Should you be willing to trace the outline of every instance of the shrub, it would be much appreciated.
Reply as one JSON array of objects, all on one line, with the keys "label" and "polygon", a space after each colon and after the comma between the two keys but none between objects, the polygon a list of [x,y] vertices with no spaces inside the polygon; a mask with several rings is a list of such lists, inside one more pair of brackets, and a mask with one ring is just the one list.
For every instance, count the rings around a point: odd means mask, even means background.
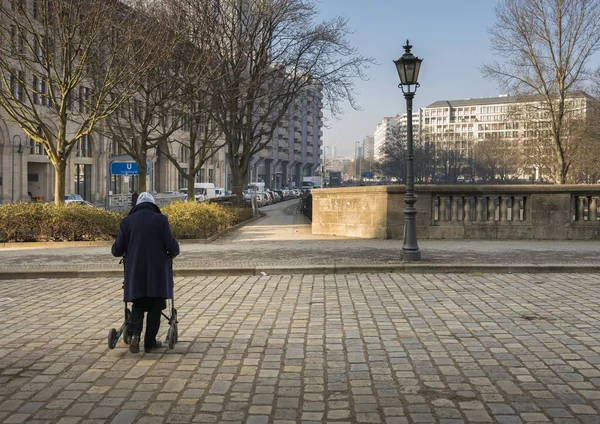
[{"label": "shrub", "polygon": [[249,218],[244,209],[237,209],[212,203],[204,202],[200,203],[196,202],[173,202],[161,208],[161,211],[168,217],[171,228],[176,239],[201,239],[210,237],[225,229],[230,227]]},{"label": "shrub", "polygon": [[[53,204],[20,202],[0,205],[0,242],[61,241],[83,240],[87,241],[112,240],[116,237],[121,219],[123,215],[97,208],[80,205],[67,205],[57,206]],[[239,209],[208,203],[184,202],[175,202],[163,207],[162,211],[169,219],[172,230],[176,238],[207,238],[225,229],[251,218],[253,210],[245,208]]]},{"label": "shrub", "polygon": [[17,241],[36,241],[109,240],[115,239],[122,216],[116,213],[97,208],[78,205],[65,205],[59,206],[52,204],[19,202],[0,205],[0,242]]}]

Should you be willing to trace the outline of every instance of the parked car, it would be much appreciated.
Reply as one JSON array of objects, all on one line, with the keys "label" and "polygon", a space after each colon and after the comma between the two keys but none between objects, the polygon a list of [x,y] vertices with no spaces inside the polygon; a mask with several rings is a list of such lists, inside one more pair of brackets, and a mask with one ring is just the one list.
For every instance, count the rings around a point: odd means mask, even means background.
[{"label": "parked car", "polygon": [[81,195],[77,194],[66,194],[65,197],[65,204],[68,205],[78,205],[89,206],[93,207],[94,205],[90,202],[87,201],[83,199]]},{"label": "parked car", "polygon": [[77,194],[66,194],[65,197],[65,203],[70,203],[78,201],[84,201],[84,200],[81,195]]}]

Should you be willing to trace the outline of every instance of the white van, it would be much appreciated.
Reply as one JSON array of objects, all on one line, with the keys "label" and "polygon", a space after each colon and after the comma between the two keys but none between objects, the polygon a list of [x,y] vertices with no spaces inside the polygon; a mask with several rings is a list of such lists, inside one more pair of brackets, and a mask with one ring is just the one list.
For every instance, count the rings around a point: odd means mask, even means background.
[{"label": "white van", "polygon": [[196,201],[204,201],[213,198],[217,197],[214,183],[194,183],[194,192]]},{"label": "white van", "polygon": [[223,188],[215,188],[216,197],[221,197],[226,195],[225,193],[225,189]]}]

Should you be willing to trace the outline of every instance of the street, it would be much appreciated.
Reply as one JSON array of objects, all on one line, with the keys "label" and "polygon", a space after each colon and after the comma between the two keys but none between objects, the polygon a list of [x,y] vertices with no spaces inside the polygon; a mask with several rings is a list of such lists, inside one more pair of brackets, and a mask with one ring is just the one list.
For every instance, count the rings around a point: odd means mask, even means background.
[{"label": "street", "polygon": [[[113,351],[107,348],[106,332],[122,322],[121,278],[14,280],[0,282],[0,307],[2,311],[0,359],[0,420],[7,423],[26,422],[240,422],[363,422],[367,423],[440,422],[600,422],[600,386],[599,278],[590,274],[489,274],[386,274],[302,275],[176,278],[176,302],[180,317],[180,340],[173,350],[163,348],[157,353],[131,354],[121,340]],[[161,338],[168,327],[163,320]]]}]

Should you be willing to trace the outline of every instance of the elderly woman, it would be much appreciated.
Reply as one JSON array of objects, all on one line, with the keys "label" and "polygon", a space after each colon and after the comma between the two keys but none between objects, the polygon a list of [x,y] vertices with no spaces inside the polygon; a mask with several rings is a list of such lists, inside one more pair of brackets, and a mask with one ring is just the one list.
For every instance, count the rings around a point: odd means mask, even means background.
[{"label": "elderly woman", "polygon": [[147,353],[161,346],[161,342],[155,339],[160,326],[161,311],[166,308],[166,300],[173,296],[171,259],[180,253],[179,245],[172,234],[167,217],[162,214],[150,193],[144,192],[139,195],[136,204],[127,217],[122,220],[116,240],[112,247],[112,255],[117,257],[125,256],[124,287],[124,300],[133,304],[128,331],[131,336],[129,351],[138,354],[144,314],[147,312],[144,348]]}]

